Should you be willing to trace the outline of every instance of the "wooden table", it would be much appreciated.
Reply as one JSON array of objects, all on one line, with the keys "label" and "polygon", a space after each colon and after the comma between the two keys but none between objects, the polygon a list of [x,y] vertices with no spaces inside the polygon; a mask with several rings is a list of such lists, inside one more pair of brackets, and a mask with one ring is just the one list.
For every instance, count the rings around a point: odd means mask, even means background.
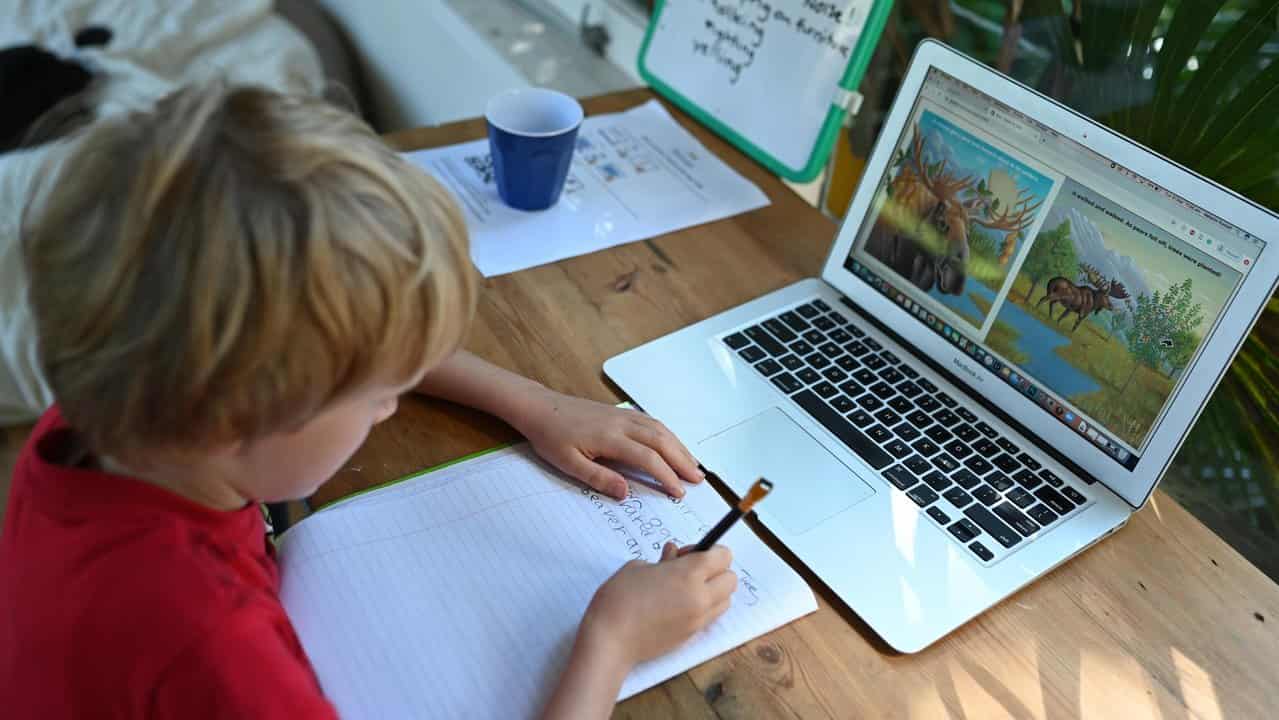
[{"label": "wooden table", "polygon": [[[772,543],[818,590],[820,611],[711,661],[619,705],[618,717],[971,718],[1259,718],[1279,716],[1279,588],[1167,496],[1160,492],[1121,532],[916,656],[895,654],[776,543]],[[712,224],[486,281],[468,349],[556,389],[612,404],[623,397],[601,374],[605,358],[817,272],[837,227],[771,175],[678,112],[672,111],[699,139],[767,193],[773,203],[765,208]],[[413,398],[402,403],[398,416],[376,428],[367,443],[316,499],[326,501],[439,462],[518,438],[512,429],[490,417],[445,403]],[[485,131],[480,119],[394,134],[388,140],[403,150],[480,139]],[[648,91],[631,91],[585,100],[588,114],[622,110],[650,98]]]}]

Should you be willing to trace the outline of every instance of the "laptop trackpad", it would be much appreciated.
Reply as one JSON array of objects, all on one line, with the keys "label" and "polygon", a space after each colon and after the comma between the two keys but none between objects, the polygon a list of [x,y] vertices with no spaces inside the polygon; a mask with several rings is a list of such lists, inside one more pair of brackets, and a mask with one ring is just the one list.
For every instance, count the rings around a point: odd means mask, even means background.
[{"label": "laptop trackpad", "polygon": [[761,506],[761,514],[776,518],[790,534],[801,534],[874,494],[874,490],[797,424],[779,408],[771,408],[756,416],[702,441],[695,453],[706,467],[720,476],[740,498],[757,477],[763,476],[773,482],[775,488]]}]

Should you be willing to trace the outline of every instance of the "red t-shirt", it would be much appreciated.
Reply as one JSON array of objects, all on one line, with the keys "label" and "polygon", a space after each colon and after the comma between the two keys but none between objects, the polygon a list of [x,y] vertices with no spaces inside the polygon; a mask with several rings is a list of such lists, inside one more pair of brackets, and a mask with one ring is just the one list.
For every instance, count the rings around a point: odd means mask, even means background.
[{"label": "red t-shirt", "polygon": [[14,473],[0,544],[0,715],[11,718],[314,718],[334,718],[336,713],[325,698],[278,598],[279,573],[257,506],[231,512],[214,511],[137,479],[53,464],[49,459],[64,456],[72,434],[55,407],[41,419],[20,457]]}]

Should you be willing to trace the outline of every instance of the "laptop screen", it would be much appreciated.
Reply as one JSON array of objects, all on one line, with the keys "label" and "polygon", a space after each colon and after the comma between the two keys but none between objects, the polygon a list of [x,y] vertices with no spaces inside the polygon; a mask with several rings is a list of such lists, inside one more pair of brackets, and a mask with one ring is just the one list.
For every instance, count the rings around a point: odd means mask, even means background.
[{"label": "laptop screen", "polygon": [[1264,247],[1262,241],[1128,170],[1118,158],[1105,158],[934,67],[926,78],[844,266],[973,359],[975,364],[1021,392],[1043,411],[1088,440],[1122,467],[1133,469],[1215,325]]}]

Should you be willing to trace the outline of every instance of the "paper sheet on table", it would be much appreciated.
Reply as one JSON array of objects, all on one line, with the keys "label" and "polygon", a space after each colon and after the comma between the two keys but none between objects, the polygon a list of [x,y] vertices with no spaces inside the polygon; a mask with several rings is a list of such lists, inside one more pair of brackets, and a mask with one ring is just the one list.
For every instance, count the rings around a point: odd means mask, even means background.
[{"label": "paper sheet on table", "polygon": [[[566,662],[581,616],[598,586],[629,559],[656,560],[663,542],[694,543],[729,507],[708,484],[694,485],[679,502],[636,481],[627,500],[619,503],[586,490],[543,464],[524,443],[403,481],[307,518],[285,534],[279,550],[282,573],[282,600],[325,691],[342,717],[447,717],[492,718],[533,717],[541,710]],[[636,667],[624,682],[620,700],[817,609],[815,598],[802,579],[760,541],[743,522],[738,524],[721,541],[732,549],[740,586],[727,613],[676,651]]]},{"label": "paper sheet on table", "polygon": [[758,187],[735,172],[688,133],[654,100],[620,113],[587,117],[580,128],[574,160],[560,201],[547,211],[529,212],[509,208],[499,198],[493,178],[488,140],[406,153],[405,157],[431,173],[453,193],[463,208],[470,233],[473,261],[485,276],[500,275],[709,222],[767,205],[770,201]]}]

